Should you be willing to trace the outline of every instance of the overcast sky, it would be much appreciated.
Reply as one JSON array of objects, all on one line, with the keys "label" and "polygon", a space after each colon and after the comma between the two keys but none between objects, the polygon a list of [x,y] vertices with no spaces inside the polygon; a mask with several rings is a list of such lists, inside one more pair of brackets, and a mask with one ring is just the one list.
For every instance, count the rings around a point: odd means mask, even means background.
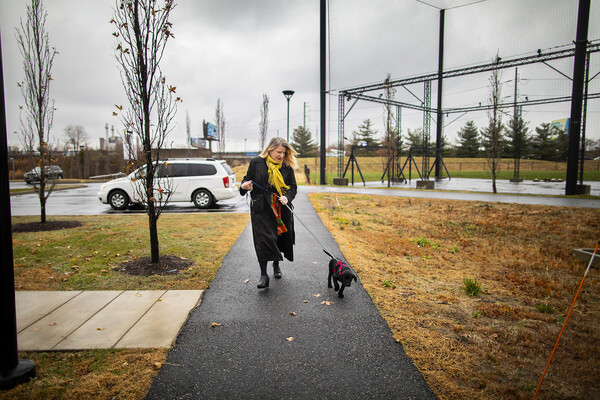
[{"label": "overcast sky", "polygon": [[[179,106],[175,127],[167,143],[175,147],[186,147],[186,112],[190,116],[193,136],[201,136],[202,120],[213,122],[217,98],[223,102],[226,122],[227,151],[258,151],[259,114],[263,93],[270,97],[268,137],[286,136],[286,101],[281,92],[286,88],[296,91],[290,102],[290,130],[305,123],[318,141],[319,119],[319,0],[179,0],[171,18],[175,39],[168,43],[161,68],[184,101]],[[395,79],[436,72],[438,57],[439,7],[446,8],[444,68],[449,69],[489,62],[498,54],[505,59],[534,53],[538,50],[570,45],[575,38],[578,0],[424,0],[435,7],[413,0],[329,0],[329,51],[327,121],[328,144],[337,143],[338,109],[338,90],[384,81],[388,73]],[[124,92],[114,56],[115,42],[111,23],[114,2],[109,0],[45,0],[48,17],[46,28],[52,44],[59,52],[55,59],[51,92],[56,108],[52,137],[62,146],[65,141],[64,128],[70,124],[84,126],[90,137],[89,146],[99,147],[99,137],[105,137],[105,124],[122,131],[119,120],[112,116],[115,104],[124,104]],[[26,0],[2,0],[0,4],[0,18],[9,145],[19,145],[19,105],[24,102],[16,83],[23,80],[22,61],[14,36],[15,28],[26,15]],[[546,66],[519,67],[518,97],[530,99],[571,94],[571,81]],[[449,79],[444,82],[444,108],[488,102],[488,73],[461,78]],[[347,138],[367,118],[371,119],[379,133],[383,133],[383,106],[359,101],[345,119],[345,134]],[[569,117],[570,103],[531,107],[523,110],[531,132],[539,123]],[[486,112],[450,115],[444,121],[444,133],[453,142],[457,132],[469,118],[480,128],[487,124]],[[588,138],[600,139],[600,100],[591,100],[588,106]],[[402,114],[402,133],[422,127],[422,113],[405,109]],[[592,0],[588,39],[600,40],[600,5]],[[423,84],[408,87],[415,95],[399,87],[395,98],[414,103],[423,97]],[[503,71],[503,94],[510,102],[514,95],[514,69]],[[573,59],[551,62],[552,66],[571,76],[573,69]],[[591,77],[600,71],[600,54],[592,56]],[[590,83],[590,93],[600,93],[600,76]],[[432,107],[437,106],[435,81],[432,86]]]}]

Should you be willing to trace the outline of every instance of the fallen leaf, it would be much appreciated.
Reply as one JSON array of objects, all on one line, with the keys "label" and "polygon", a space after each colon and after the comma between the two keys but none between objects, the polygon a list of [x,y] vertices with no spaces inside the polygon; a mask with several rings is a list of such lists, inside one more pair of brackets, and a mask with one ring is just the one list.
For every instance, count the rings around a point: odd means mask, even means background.
[{"label": "fallen leaf", "polygon": [[57,324],[58,323],[54,322],[50,324],[48,325],[50,326],[57,326]]},{"label": "fallen leaf", "polygon": [[287,341],[290,342],[294,341],[294,337],[290,337],[286,338]]},{"label": "fallen leaf", "polygon": [[104,327],[100,328],[97,328],[98,331],[101,331],[105,329]]},{"label": "fallen leaf", "polygon": [[310,301],[307,300],[303,300],[303,303],[307,303]]},{"label": "fallen leaf", "polygon": [[210,325],[211,328],[216,328],[214,327],[222,326],[222,324],[214,322],[213,321]]},{"label": "fallen leaf", "polygon": [[163,364],[159,362],[155,362],[153,365],[154,369],[158,370],[161,369]]},{"label": "fallen leaf", "polygon": [[332,304],[334,304],[334,302],[332,302],[325,300],[327,301],[323,301],[319,304],[323,304],[329,306]]},{"label": "fallen leaf", "polygon": [[294,316],[298,315],[297,314],[296,312],[290,312],[289,315]]},{"label": "fallen leaf", "polygon": [[250,279],[246,279],[244,282],[245,284],[246,282],[246,284],[250,282]]},{"label": "fallen leaf", "polygon": [[317,297],[321,297],[321,295],[319,294],[315,294],[312,296]]}]

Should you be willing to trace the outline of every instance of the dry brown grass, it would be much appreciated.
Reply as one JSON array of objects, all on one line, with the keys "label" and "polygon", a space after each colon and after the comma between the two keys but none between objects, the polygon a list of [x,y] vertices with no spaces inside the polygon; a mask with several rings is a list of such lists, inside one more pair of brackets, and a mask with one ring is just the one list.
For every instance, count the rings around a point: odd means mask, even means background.
[{"label": "dry brown grass", "polygon": [[18,386],[8,391],[0,391],[0,399],[17,399],[36,400],[71,399],[75,400],[82,399],[100,400],[109,399],[140,399],[144,397],[160,367],[166,361],[167,349],[129,349],[125,350],[101,350],[82,352],[20,353],[21,358],[35,361],[38,377],[27,383]]},{"label": "dry brown grass", "polygon": [[[531,399],[587,266],[570,254],[573,248],[593,247],[600,231],[600,214],[598,210],[554,207],[354,195],[338,195],[351,246],[342,227],[339,211],[329,206],[329,194],[311,194],[311,198],[321,218],[331,231],[348,261],[354,264],[364,286],[399,341],[440,399]],[[600,398],[600,323],[598,270],[591,270],[568,323],[539,395],[539,399]],[[464,278],[474,278],[483,288],[482,293],[472,298],[462,290]],[[541,312],[550,305],[554,312]]]}]

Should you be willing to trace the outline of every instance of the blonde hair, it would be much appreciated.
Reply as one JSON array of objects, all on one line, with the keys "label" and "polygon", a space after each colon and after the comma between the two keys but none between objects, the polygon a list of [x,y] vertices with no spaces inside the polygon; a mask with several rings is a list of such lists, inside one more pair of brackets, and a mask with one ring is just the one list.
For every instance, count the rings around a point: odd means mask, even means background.
[{"label": "blonde hair", "polygon": [[259,155],[263,159],[267,157],[271,151],[280,146],[283,146],[286,150],[285,157],[284,155],[283,163],[289,166],[295,170],[298,166],[296,159],[296,155],[297,153],[285,139],[280,137],[276,137],[271,139],[267,146]]}]

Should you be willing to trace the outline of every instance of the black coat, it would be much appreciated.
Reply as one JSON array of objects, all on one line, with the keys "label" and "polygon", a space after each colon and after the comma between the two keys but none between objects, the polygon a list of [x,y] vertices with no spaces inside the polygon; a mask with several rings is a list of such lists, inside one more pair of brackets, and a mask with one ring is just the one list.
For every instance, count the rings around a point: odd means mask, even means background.
[{"label": "black coat", "polygon": [[[251,220],[255,250],[259,261],[266,261],[283,260],[282,253],[288,261],[293,261],[293,246],[295,242],[295,237],[293,215],[287,207],[281,205],[281,218],[287,229],[285,233],[277,235],[277,222],[270,203],[270,194],[254,185],[251,195],[252,200],[251,211]],[[273,193],[277,193],[275,188],[271,187],[268,182],[268,169],[265,159],[258,157],[251,160],[246,176],[242,179],[242,183],[251,180]],[[285,183],[291,188],[284,194],[288,199],[288,205],[293,208],[291,204],[297,193],[297,186],[293,169],[284,164],[280,170]],[[240,194],[245,195],[247,191],[240,188]]]}]

